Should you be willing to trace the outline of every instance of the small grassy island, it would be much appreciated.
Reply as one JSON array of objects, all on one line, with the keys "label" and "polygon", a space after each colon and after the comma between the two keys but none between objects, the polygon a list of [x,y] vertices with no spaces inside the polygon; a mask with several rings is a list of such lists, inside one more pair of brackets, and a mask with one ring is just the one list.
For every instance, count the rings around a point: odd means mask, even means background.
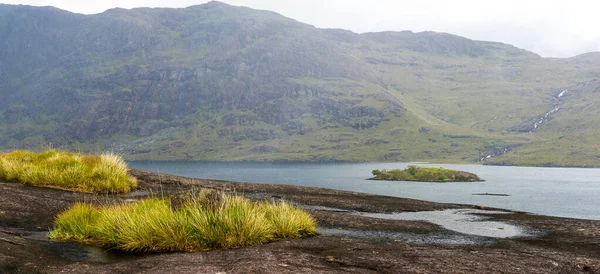
[{"label": "small grassy island", "polygon": [[19,150],[8,153],[0,153],[0,180],[25,184],[25,185],[40,186],[100,194],[115,193],[126,193],[136,188],[137,180],[127,174],[128,170],[127,165],[121,157],[115,154],[91,155],[50,150],[41,153]]},{"label": "small grassy island", "polygon": [[396,169],[394,170],[372,170],[373,177],[372,180],[382,180],[405,181],[441,182],[465,182],[482,181],[477,174],[461,171],[442,168],[425,168],[412,165],[403,170]]},{"label": "small grassy island", "polygon": [[54,229],[49,236],[54,239],[69,240],[133,252],[141,251],[160,252],[187,251],[191,252],[222,248],[234,248],[243,246],[260,244],[285,238],[299,238],[316,234],[316,221],[306,212],[287,203],[266,201],[255,202],[240,196],[222,194],[215,191],[203,191],[198,194],[177,196],[171,199],[151,198],[131,203],[123,203],[114,205],[100,206],[84,203],[79,203],[57,217]]}]

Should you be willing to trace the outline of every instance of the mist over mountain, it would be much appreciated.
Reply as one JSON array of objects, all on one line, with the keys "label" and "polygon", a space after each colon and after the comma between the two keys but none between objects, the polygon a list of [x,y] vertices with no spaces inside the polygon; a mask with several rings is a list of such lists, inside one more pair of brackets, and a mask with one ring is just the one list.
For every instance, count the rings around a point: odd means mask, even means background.
[{"label": "mist over mountain", "polygon": [[84,151],[115,150],[132,159],[169,159],[287,161],[403,161],[484,162],[499,164],[585,166],[600,166],[600,147],[596,137],[600,130],[599,96],[600,53],[590,53],[566,59],[545,58],[507,44],[471,40],[450,34],[431,32],[388,32],[359,34],[339,29],[319,29],[270,12],[212,2],[183,9],[114,9],[95,15],[76,14],[50,7],[0,5],[0,149],[39,148],[45,145]]}]

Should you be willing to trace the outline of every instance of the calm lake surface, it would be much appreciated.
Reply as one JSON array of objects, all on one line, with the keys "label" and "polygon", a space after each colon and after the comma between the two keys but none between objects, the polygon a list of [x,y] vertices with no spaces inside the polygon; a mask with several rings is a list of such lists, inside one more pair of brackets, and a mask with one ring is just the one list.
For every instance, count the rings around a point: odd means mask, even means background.
[{"label": "calm lake surface", "polygon": [[[367,181],[373,169],[403,169],[410,163],[233,163],[211,162],[169,161],[130,161],[129,167],[189,177],[259,183],[311,186],[400,197],[438,202],[470,204],[517,210],[546,215],[600,220],[600,169],[557,168],[509,167],[471,165],[433,164],[417,164],[426,167],[442,167],[467,171],[478,174],[486,182],[450,183],[400,182],[388,181]],[[484,196],[472,195],[480,193],[507,194],[511,196]]]}]

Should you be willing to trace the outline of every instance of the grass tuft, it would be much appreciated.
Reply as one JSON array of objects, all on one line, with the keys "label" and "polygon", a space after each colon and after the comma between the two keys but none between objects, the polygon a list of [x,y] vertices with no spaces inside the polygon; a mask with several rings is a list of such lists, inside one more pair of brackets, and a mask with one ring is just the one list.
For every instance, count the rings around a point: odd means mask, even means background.
[{"label": "grass tuft", "polygon": [[128,167],[120,156],[113,154],[104,154],[99,156],[49,150],[38,154],[30,151],[15,150],[9,153],[0,154],[0,178],[7,181],[21,183],[26,185],[41,186],[95,193],[127,193],[137,186],[136,179],[127,175]]},{"label": "grass tuft", "polygon": [[199,195],[184,197],[184,201],[175,207],[170,199],[150,198],[133,203],[98,206],[82,203],[77,204],[56,218],[55,225],[49,236],[54,239],[70,240],[133,252],[146,252],[199,251],[224,248],[234,248],[265,243],[284,238],[296,238],[316,235],[316,222],[308,213],[289,204],[265,201],[257,202],[238,196],[218,193],[217,203],[205,201],[214,198],[214,194],[208,195],[204,192]]}]

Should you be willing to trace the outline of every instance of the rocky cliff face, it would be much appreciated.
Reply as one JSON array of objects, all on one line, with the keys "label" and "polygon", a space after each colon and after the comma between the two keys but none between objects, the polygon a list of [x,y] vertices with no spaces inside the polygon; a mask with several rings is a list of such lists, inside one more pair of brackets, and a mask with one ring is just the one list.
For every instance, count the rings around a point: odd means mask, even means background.
[{"label": "rocky cliff face", "polygon": [[[307,105],[288,108],[282,100],[286,98],[312,97],[324,91],[308,86],[290,83],[289,79],[309,77],[362,79],[369,77],[363,66],[348,56],[344,50],[321,31],[268,12],[258,12],[217,3],[211,3],[183,10],[111,10],[99,15],[87,16],[76,15],[51,8],[40,8],[4,6],[7,15],[3,17],[3,77],[9,84],[3,89],[4,105],[9,120],[15,123],[21,118],[43,114],[62,116],[68,137],[87,140],[119,133],[138,135],[150,135],[201,109],[211,112],[234,110],[239,111],[261,111],[258,117],[269,124],[276,124],[296,118],[311,110]],[[25,105],[28,113],[23,113],[15,106]]]},{"label": "rocky cliff face", "polygon": [[[183,9],[113,9],[97,15],[79,15],[49,7],[0,6],[0,148],[33,147],[48,143],[82,150],[117,149],[135,157],[175,159],[224,159],[383,160],[393,153],[395,160],[452,157],[460,145],[443,137],[458,130],[468,136],[472,146],[459,156],[462,160],[479,159],[490,143],[530,142],[518,136],[503,136],[514,132],[509,130],[543,114],[549,104],[542,101],[551,96],[549,84],[561,89],[572,85],[566,75],[587,81],[595,68],[582,61],[546,60],[532,53],[499,43],[474,41],[449,34],[400,32],[357,34],[348,31],[318,29],[273,13],[212,2]],[[494,99],[493,115],[501,117],[498,124],[487,124],[491,114],[479,115],[477,96],[488,97],[505,94]],[[589,70],[585,76],[570,71],[575,61]],[[520,95],[529,106],[504,102]],[[423,126],[434,129],[426,133],[419,131]],[[552,73],[540,74],[540,66]],[[371,138],[383,141],[369,144]]]}]

